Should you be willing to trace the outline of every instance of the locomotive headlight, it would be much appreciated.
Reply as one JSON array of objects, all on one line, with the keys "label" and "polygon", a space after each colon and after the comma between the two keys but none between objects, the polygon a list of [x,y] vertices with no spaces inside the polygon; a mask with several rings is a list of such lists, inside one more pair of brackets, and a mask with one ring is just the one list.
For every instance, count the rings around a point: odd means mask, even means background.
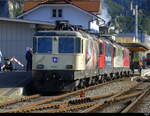
[{"label": "locomotive headlight", "polygon": [[43,64],[39,64],[35,67],[38,69],[44,69],[44,65]]},{"label": "locomotive headlight", "polygon": [[73,65],[66,65],[66,69],[73,69]]}]

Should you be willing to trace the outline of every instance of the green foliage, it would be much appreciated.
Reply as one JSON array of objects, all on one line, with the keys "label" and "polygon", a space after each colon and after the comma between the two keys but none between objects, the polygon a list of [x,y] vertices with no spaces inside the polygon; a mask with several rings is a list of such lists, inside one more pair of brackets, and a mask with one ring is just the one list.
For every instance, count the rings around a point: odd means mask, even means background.
[{"label": "green foliage", "polygon": [[146,17],[145,17],[143,21],[143,29],[146,30],[149,35],[150,35],[150,16]]},{"label": "green foliage", "polygon": [[107,0],[106,2],[108,5],[108,11],[112,17],[113,18],[118,15],[120,15],[120,14],[123,9],[123,7],[115,2],[114,2],[111,0]]},{"label": "green foliage", "polygon": [[[118,2],[114,2],[117,0],[106,0],[106,2],[108,6],[108,11],[110,14],[112,18],[112,21],[113,25],[118,29],[123,31],[120,31],[125,33],[128,32],[133,32],[135,31],[134,27],[135,29],[135,15],[134,17],[131,13],[129,16],[128,12],[129,13],[131,12],[129,8],[126,8],[125,7],[123,4],[119,4]],[[147,31],[148,34],[150,34],[150,10],[149,12],[150,6],[150,0],[144,0],[140,1],[136,3],[138,3],[140,11],[139,9],[139,13],[138,20],[139,26],[139,30],[146,31]],[[127,3],[129,7],[131,0],[121,0]],[[128,11],[127,15],[123,12]],[[142,6],[140,6],[140,2],[141,2],[142,2]],[[137,1],[138,1],[139,0],[136,0],[134,0],[134,2]]]},{"label": "green foliage", "polygon": [[14,17],[16,17],[22,13],[22,10],[21,10],[23,6],[24,0],[11,0],[11,2],[13,5],[13,9],[11,9],[11,15]]},{"label": "green foliage", "polygon": [[22,13],[21,10],[21,8],[18,8],[14,10],[14,17],[16,17]]},{"label": "green foliage", "polygon": [[117,20],[119,27],[120,28],[122,29],[122,32],[132,32],[134,29],[133,18],[129,16],[119,16]]}]

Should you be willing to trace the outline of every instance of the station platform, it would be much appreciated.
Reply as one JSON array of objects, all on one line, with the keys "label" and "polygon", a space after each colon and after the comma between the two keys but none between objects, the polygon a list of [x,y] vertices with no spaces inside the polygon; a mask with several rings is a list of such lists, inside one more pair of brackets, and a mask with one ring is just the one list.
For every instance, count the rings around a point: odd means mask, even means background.
[{"label": "station platform", "polygon": [[32,72],[18,71],[14,71],[16,72],[0,72],[0,97],[5,97],[3,96],[7,97],[5,96],[9,97],[8,96],[10,97],[20,96],[24,95],[22,93],[24,92],[22,92],[26,85],[32,81]]},{"label": "station platform", "polygon": [[[147,69],[142,69],[141,74],[141,76],[150,76],[150,68],[145,68]],[[134,73],[135,75],[139,75],[140,74],[137,68],[136,70],[135,68]]]},{"label": "station platform", "polygon": [[134,73],[134,77],[131,78],[131,81],[138,80],[136,81],[141,81],[150,82],[150,68],[145,68],[147,69],[142,69],[141,74],[140,76],[140,74],[137,68],[136,70],[135,68]]},{"label": "station platform", "polygon": [[0,72],[0,88],[9,88],[18,87],[22,87],[27,83],[32,80],[32,73],[30,72]]}]

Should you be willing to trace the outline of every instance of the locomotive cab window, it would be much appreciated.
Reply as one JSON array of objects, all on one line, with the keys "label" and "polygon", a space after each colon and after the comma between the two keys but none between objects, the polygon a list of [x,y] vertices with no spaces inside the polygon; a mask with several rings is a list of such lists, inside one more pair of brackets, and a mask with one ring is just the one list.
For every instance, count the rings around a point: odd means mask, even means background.
[{"label": "locomotive cab window", "polygon": [[59,53],[81,53],[82,51],[81,46],[81,42],[82,42],[80,38],[60,38],[59,41]]},{"label": "locomotive cab window", "polygon": [[37,52],[40,53],[52,53],[52,39],[50,38],[39,38],[38,41],[38,45]]}]

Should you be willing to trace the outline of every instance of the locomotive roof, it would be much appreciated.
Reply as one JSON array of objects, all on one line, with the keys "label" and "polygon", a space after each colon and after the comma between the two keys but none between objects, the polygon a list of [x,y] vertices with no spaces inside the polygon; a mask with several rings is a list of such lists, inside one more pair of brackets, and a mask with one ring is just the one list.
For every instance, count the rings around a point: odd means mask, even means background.
[{"label": "locomotive roof", "polygon": [[111,44],[116,48],[126,48],[120,45],[114,41],[112,41],[109,39],[107,38],[111,36],[106,36],[96,37],[95,35],[86,33],[86,32],[79,30],[81,31],[68,31],[60,30],[62,31],[58,30],[53,30],[49,31],[38,31],[37,34],[36,32],[34,36],[71,36],[84,37],[89,39],[98,40],[102,42],[107,42],[105,43]]},{"label": "locomotive roof", "polygon": [[40,31],[36,32],[34,36],[72,36],[85,37],[85,38],[97,40],[98,38],[95,36],[87,33],[83,31],[68,31],[60,30],[62,31],[58,30],[53,30],[49,31]]},{"label": "locomotive roof", "polygon": [[76,31],[40,31],[34,34],[36,35],[33,36],[82,36],[81,33],[80,33]]}]

